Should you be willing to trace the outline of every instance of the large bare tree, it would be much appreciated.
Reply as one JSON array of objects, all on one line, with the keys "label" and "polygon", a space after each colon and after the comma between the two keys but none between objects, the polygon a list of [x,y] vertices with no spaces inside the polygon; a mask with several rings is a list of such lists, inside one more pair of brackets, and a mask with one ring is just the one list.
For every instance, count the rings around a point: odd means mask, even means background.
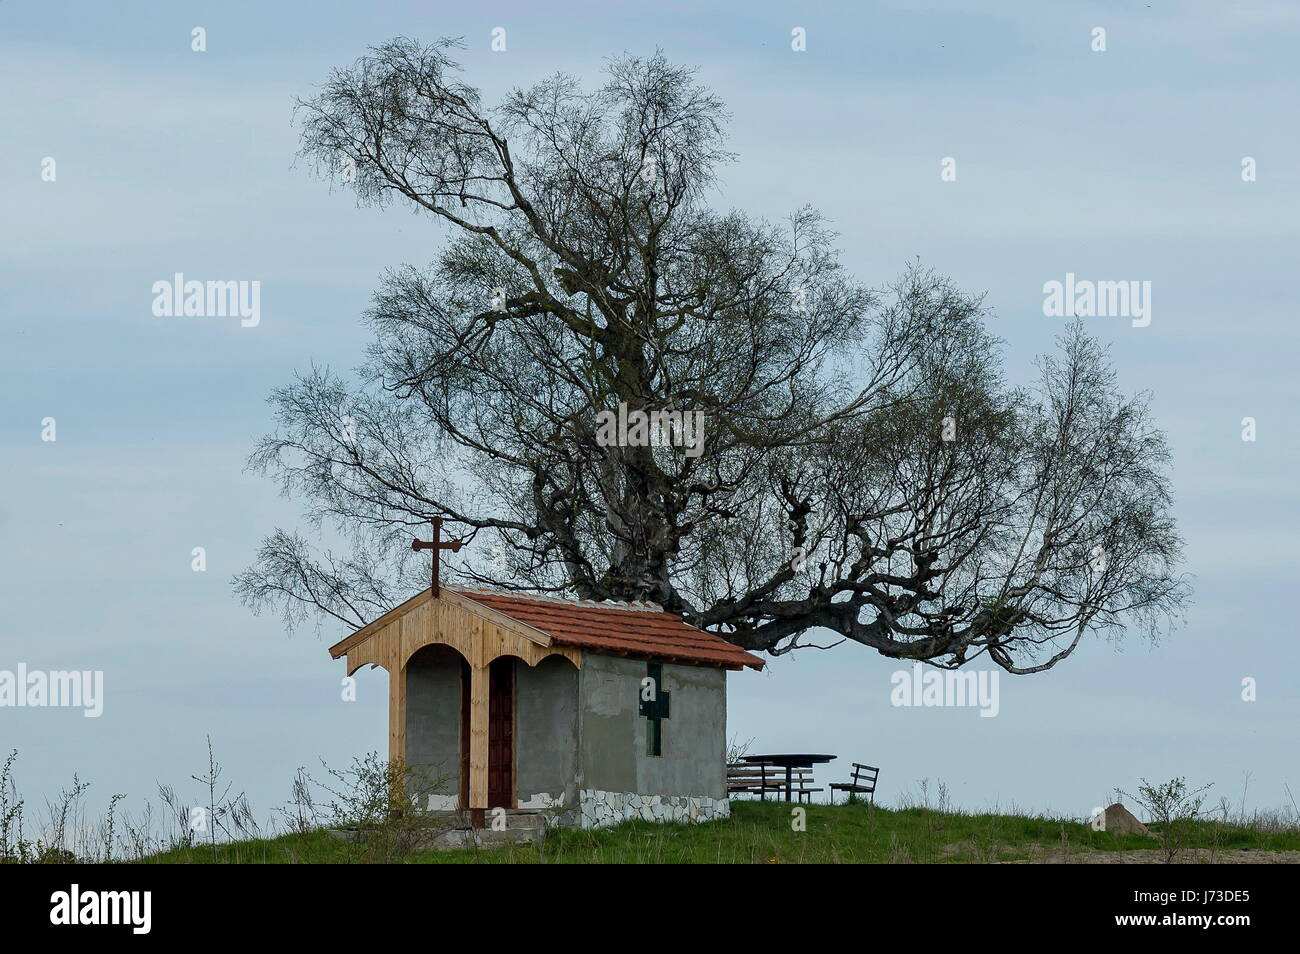
[{"label": "large bare tree", "polygon": [[[723,105],[687,71],[658,56],[616,58],[594,92],[559,74],[490,108],[458,76],[454,40],[426,46],[398,38],[332,75],[316,97],[299,105],[303,153],[370,203],[402,202],[445,222],[451,237],[435,262],[388,273],[367,316],[375,341],[355,379],[314,368],[272,396],[279,423],[250,460],[306,504],[310,520],[346,537],[346,557],[278,529],[236,585],[252,607],[278,606],[292,625],[312,615],[359,626],[427,585],[427,557],[412,561],[407,542],[434,515],[470,545],[449,576],[465,582],[567,593],[590,599],[651,600],[748,649],[785,653],[828,631],[893,656],[955,667],[984,655],[1010,673],[1042,671],[1069,655],[1085,633],[1160,635],[1187,598],[1167,481],[1168,449],[1142,398],[1121,395],[1104,350],[1077,325],[1063,329],[1058,354],[1040,359],[1038,380],[1020,389],[1002,381],[998,344],[985,329],[981,302],[917,266],[878,292],[845,275],[821,216],[807,208],[776,224],[707,204],[725,150]],[[602,436],[600,411],[703,413],[703,440],[681,447],[671,427],[655,442],[613,444]]]}]

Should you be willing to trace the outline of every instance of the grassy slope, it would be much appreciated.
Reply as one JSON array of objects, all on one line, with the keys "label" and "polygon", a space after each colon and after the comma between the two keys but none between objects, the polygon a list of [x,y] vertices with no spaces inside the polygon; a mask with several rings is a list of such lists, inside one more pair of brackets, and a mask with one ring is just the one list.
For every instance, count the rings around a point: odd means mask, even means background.
[{"label": "grassy slope", "polygon": [[[322,832],[218,846],[215,860],[207,848],[178,849],[152,857],[149,863],[339,863],[400,860],[410,863],[739,863],[920,863],[939,862],[966,863],[1027,858],[1033,844],[1072,851],[1124,851],[1159,847],[1154,839],[1092,831],[1087,825],[1035,817],[946,813],[917,808],[894,810],[856,805],[807,807],[807,831],[792,831],[790,807],[779,803],[735,802],[730,820],[698,825],[628,823],[605,831],[555,831],[542,846],[419,853],[401,860],[339,841]],[[1226,851],[1244,849],[1300,850],[1300,832],[1268,833],[1230,825],[1199,823],[1189,845]]]}]

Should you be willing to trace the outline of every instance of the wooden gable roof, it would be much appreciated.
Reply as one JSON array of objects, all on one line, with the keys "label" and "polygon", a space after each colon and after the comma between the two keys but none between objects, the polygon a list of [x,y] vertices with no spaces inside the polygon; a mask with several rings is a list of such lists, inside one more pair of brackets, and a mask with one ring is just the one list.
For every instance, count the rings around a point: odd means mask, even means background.
[{"label": "wooden gable roof", "polygon": [[334,659],[347,654],[350,673],[368,662],[388,668],[400,667],[419,646],[440,642],[455,646],[476,666],[485,653],[519,655],[532,665],[548,654],[564,655],[580,665],[581,651],[732,669],[764,667],[761,658],[684,622],[679,615],[667,613],[654,604],[602,603],[520,593],[443,586],[436,601],[427,589],[329,648]]},{"label": "wooden gable roof", "polygon": [[527,594],[461,589],[462,594],[485,606],[547,634],[559,644],[577,647],[594,652],[736,669],[746,666],[761,670],[764,660],[715,635],[685,623],[680,615],[671,614],[654,604],[603,603],[552,598]]}]

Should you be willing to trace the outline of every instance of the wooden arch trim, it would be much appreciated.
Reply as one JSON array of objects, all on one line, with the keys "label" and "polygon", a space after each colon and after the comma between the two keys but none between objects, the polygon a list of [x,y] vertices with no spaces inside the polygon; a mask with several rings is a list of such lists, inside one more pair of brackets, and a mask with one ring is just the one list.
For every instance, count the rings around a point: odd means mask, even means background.
[{"label": "wooden arch trim", "polygon": [[[406,634],[418,636],[418,631],[432,633],[431,626],[445,624],[459,628],[465,624],[466,615],[486,621],[526,642],[541,647],[550,647],[555,643],[550,635],[444,587],[438,599],[433,600],[430,589],[421,592],[330,647],[330,655],[335,659],[349,655],[349,673],[367,662],[388,668],[388,661],[368,659],[353,665],[352,658],[356,649],[377,639],[392,640],[394,626],[405,627]],[[356,655],[363,656],[383,655],[373,649]],[[431,642],[446,641],[432,638]]]}]

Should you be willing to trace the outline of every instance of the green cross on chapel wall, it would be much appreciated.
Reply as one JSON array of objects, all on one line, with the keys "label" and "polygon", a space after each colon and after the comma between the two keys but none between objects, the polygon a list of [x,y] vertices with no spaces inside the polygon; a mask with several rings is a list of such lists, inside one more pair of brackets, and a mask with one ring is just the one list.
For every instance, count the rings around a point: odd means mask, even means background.
[{"label": "green cross on chapel wall", "polygon": [[647,663],[647,685],[643,684],[640,700],[639,713],[648,720],[647,731],[647,756],[660,756],[662,752],[662,721],[670,717],[670,692],[663,689],[662,663]]}]

